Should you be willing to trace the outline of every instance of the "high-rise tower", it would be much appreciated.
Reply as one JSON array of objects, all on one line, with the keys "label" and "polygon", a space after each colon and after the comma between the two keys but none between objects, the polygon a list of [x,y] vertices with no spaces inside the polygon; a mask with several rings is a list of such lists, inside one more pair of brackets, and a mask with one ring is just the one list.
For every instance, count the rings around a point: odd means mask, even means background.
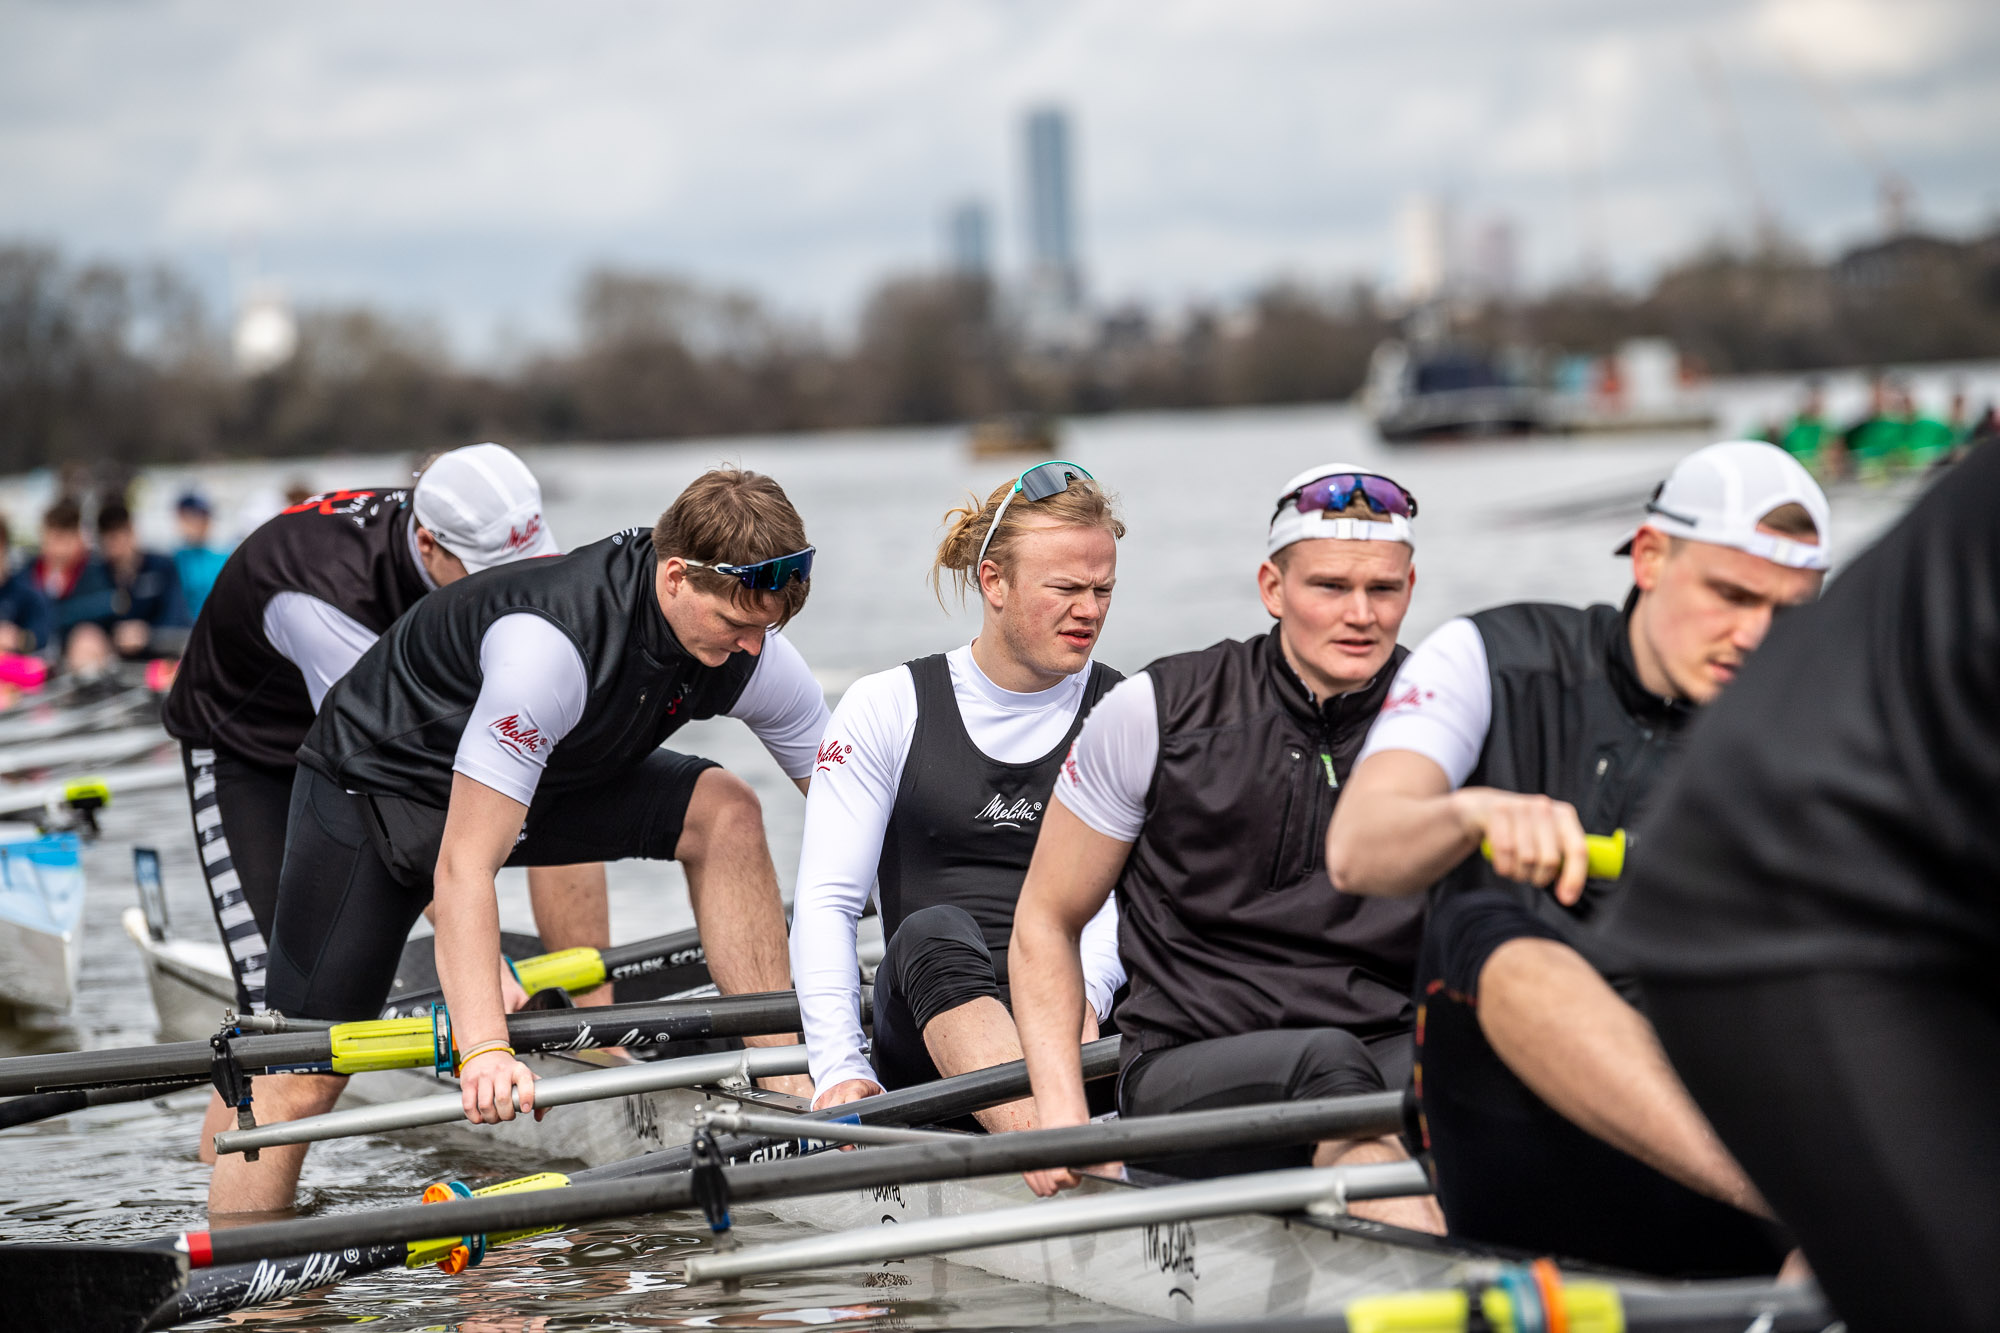
[{"label": "high-rise tower", "polygon": [[1071,137],[1067,112],[1057,107],[1042,107],[1029,112],[1025,126],[1030,273],[1029,280],[1035,304],[1066,313],[1074,311],[1082,302],[1083,286],[1076,246]]}]

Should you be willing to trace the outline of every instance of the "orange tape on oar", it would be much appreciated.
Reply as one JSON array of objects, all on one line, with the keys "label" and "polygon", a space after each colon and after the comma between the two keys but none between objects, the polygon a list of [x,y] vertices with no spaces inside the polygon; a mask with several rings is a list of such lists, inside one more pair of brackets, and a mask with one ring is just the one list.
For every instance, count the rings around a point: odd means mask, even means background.
[{"label": "orange tape on oar", "polygon": [[[561,1229],[556,1225],[490,1235],[483,1234],[410,1242],[404,1266],[413,1268],[432,1263],[443,1272],[453,1275],[481,1263],[489,1245],[495,1246]],[[569,1176],[554,1172],[544,1172],[473,1190],[458,1180],[433,1183],[425,1189],[421,1201],[426,1204],[488,1196],[566,1187],[571,1184]]]}]

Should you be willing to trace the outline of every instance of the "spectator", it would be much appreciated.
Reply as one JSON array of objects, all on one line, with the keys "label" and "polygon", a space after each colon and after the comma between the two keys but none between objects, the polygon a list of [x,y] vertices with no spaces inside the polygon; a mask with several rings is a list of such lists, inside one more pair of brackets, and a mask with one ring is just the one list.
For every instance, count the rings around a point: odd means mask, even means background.
[{"label": "spectator", "polygon": [[212,545],[213,510],[206,497],[198,491],[190,490],[180,497],[175,510],[182,543],[172,556],[191,616],[197,616],[227,558],[227,552]]},{"label": "spectator", "polygon": [[49,600],[34,580],[32,562],[15,562],[10,529],[4,515],[0,515],[0,653],[40,653],[49,649],[55,636],[53,616]]},{"label": "spectator", "polygon": [[172,557],[140,549],[129,510],[118,500],[101,505],[97,518],[99,556],[87,565],[59,614],[67,609],[69,630],[64,650],[70,668],[85,674],[99,674],[117,658],[132,660],[179,654],[192,620]]}]

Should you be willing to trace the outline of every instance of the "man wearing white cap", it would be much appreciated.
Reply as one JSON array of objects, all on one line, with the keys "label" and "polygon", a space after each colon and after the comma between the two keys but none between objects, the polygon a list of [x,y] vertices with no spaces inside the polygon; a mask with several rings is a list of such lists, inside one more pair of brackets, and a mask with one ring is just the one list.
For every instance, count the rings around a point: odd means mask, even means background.
[{"label": "man wearing white cap", "polygon": [[[1111,690],[1087,719],[1061,772],[1016,910],[1011,952],[1015,1011],[1042,1126],[1076,1125],[1087,1118],[1076,1036],[1084,991],[1078,937],[1115,889],[1130,993],[1115,1013],[1123,1039],[1119,1110],[1132,1115],[1404,1089],[1411,1070],[1411,986],[1423,905],[1335,895],[1322,865],[1325,830],[1353,760],[1405,654],[1395,640],[1412,598],[1415,500],[1400,484],[1362,467],[1332,463],[1300,474],[1279,492],[1257,578],[1264,609],[1278,622],[1266,635],[1160,659]],[[1407,1155],[1394,1137],[1149,1163],[1191,1177],[1282,1166],[1395,1160]],[[1407,1226],[1439,1229],[1429,1200],[1358,1204],[1356,1212]],[[1043,1195],[1078,1182],[1074,1171],[1031,1172],[1028,1182]]]},{"label": "man wearing white cap", "polygon": [[[416,486],[343,489],[310,497],[266,522],[231,553],[202,608],[162,715],[168,733],[181,741],[196,836],[219,930],[228,950],[242,1012],[264,1011],[266,966],[298,749],[328,689],[418,597],[490,565],[558,551],[542,513],[540,485],[520,459],[499,444],[485,443],[444,453],[423,473]],[[601,868],[538,869],[530,879],[538,924],[551,948],[604,944],[587,927],[603,919]],[[202,1145],[225,1123],[226,1111],[215,1097]]]},{"label": "man wearing white cap", "polygon": [[1764,1204],[1681,1087],[1642,1012],[1628,962],[1593,927],[1621,890],[1616,879],[1589,879],[1585,835],[1625,831],[1637,822],[1697,708],[1717,697],[1765,636],[1775,611],[1815,598],[1830,557],[1828,502],[1808,473],[1782,450],[1757,442],[1710,445],[1681,461],[1651,499],[1639,528],[1617,551],[1630,556],[1634,587],[1623,608],[1517,603],[1447,622],[1408,657],[1327,833],[1327,868],[1340,891],[1396,900],[1429,890],[1430,913],[1418,967],[1417,1082],[1439,1198],[1453,1235],[1679,1277],[1772,1272],[1784,1255]]}]

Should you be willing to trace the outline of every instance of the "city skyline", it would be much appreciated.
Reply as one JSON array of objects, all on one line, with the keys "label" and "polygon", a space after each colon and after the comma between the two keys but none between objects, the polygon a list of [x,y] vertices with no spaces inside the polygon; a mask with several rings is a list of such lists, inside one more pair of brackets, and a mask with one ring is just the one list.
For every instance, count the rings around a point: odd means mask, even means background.
[{"label": "city skyline", "polygon": [[[1874,234],[1882,163],[1912,186],[1919,224],[1964,232],[2000,213],[2000,150],[1983,127],[2000,121],[2000,16],[1968,0],[1705,0],[1675,10],[1551,0],[1499,15],[1465,0],[1434,0],[1397,13],[1286,2],[912,5],[882,1],[826,10],[780,2],[727,10],[612,3],[582,13],[531,3],[261,11],[190,3],[108,9],[18,5],[0,13],[7,110],[0,114],[0,238],[55,243],[76,257],[161,258],[193,271],[214,301],[275,284],[301,305],[356,301],[439,318],[457,345],[474,351],[564,336],[578,278],[593,263],[673,272],[755,291],[776,308],[839,333],[883,275],[939,268],[938,219],[958,200],[986,206],[986,263],[1003,276],[1025,272],[1020,123],[1035,106],[1063,106],[1078,142],[1071,210],[1099,304],[1230,300],[1275,276],[1399,284],[1398,218],[1413,196],[1448,199],[1470,226],[1505,221],[1508,279],[1532,288],[1580,275],[1594,243],[1613,278],[1631,284],[1716,236],[1749,237],[1756,205],[1821,254]],[[1724,83],[1721,103],[1701,74],[1702,50]]]}]

